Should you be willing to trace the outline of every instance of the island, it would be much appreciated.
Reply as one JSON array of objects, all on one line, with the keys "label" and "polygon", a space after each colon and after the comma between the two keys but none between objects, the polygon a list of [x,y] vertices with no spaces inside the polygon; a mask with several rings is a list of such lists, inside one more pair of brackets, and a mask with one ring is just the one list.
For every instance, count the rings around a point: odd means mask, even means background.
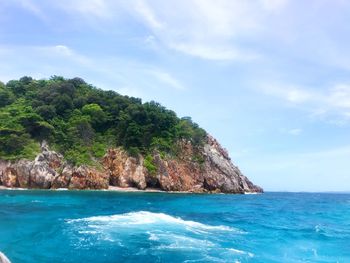
[{"label": "island", "polygon": [[58,76],[37,80],[26,76],[16,80],[11,80],[5,84],[0,81],[0,186],[8,188],[55,189],[124,189],[155,190],[177,192],[212,193],[258,193],[263,192],[262,188],[253,184],[232,162],[226,150],[210,135],[188,117],[179,118],[174,112],[153,101],[144,103],[138,98],[123,96],[114,91],[107,91],[98,89],[79,78],[68,79]]}]

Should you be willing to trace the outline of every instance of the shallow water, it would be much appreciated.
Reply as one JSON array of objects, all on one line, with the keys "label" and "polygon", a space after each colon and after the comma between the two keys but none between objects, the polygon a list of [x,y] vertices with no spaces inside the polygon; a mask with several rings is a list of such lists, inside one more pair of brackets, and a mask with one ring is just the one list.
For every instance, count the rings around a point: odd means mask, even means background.
[{"label": "shallow water", "polygon": [[149,193],[126,193],[87,191],[20,191],[0,190],[0,248],[14,263],[39,262],[209,262],[350,262],[350,194],[266,193],[262,195],[204,195]]}]

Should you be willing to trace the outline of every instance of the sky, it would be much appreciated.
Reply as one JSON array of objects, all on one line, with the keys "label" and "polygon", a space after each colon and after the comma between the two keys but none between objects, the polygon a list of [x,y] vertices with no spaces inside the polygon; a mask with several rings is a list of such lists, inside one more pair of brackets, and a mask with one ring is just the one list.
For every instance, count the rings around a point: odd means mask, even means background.
[{"label": "sky", "polygon": [[121,94],[139,97],[146,101],[154,100],[175,111],[180,117],[189,116],[216,138],[228,151],[233,161],[248,178],[268,191],[350,191],[350,20],[350,1],[340,0],[161,0],[0,0],[0,79],[3,83],[26,75],[39,79],[59,75],[69,78],[80,77],[97,87],[108,90],[115,90]]}]

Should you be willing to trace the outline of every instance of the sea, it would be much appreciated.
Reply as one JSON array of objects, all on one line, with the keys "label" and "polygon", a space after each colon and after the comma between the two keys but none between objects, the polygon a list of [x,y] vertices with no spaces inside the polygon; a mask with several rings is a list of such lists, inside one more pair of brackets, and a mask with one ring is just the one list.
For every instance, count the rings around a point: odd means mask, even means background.
[{"label": "sea", "polygon": [[280,193],[270,192],[254,195],[200,194],[154,193],[93,191],[0,190],[0,250],[8,256],[12,263],[71,262],[83,263],[90,262],[136,262],[140,263],[155,262],[278,262],[350,262],[350,194],[330,193]]}]

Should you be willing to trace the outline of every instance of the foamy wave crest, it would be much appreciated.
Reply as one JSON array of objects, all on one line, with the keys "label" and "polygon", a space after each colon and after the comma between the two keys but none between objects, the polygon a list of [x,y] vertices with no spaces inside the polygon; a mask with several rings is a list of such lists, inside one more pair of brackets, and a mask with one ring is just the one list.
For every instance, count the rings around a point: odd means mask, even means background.
[{"label": "foamy wave crest", "polygon": [[232,248],[230,248],[227,250],[235,254],[246,255],[248,255],[250,257],[254,257],[254,254],[253,253],[240,250]]},{"label": "foamy wave crest", "polygon": [[148,231],[149,236],[149,240],[153,241],[157,241],[160,245],[155,247],[154,249],[163,250],[205,250],[209,248],[213,248],[217,245],[210,241],[205,239],[201,239],[193,237],[166,232],[161,233],[149,232]]},{"label": "foamy wave crest", "polygon": [[239,250],[231,249],[221,245],[220,242],[224,242],[228,239],[234,239],[236,235],[244,232],[228,226],[222,225],[212,225],[176,217],[163,213],[156,213],[145,211],[127,213],[105,216],[96,216],[78,219],[71,219],[66,221],[69,225],[68,230],[70,234],[72,245],[85,248],[100,246],[104,248],[109,246],[114,247],[126,247],[132,250],[134,255],[148,255],[159,256],[175,252],[190,253],[197,262],[228,262],[220,259],[223,258],[229,258],[231,263],[235,260],[250,258],[252,254]]},{"label": "foamy wave crest", "polygon": [[146,211],[140,211],[138,212],[132,212],[118,215],[104,216],[97,216],[79,219],[66,220],[69,223],[86,223],[90,226],[98,228],[98,226],[105,225],[115,225],[121,227],[133,227],[147,225],[165,225],[180,226],[184,227],[188,230],[195,231],[229,231],[233,232],[235,231],[240,232],[239,230],[226,226],[221,225],[217,226],[208,225],[198,222],[188,220],[184,220],[180,218],[171,216],[163,213],[154,213]]}]

